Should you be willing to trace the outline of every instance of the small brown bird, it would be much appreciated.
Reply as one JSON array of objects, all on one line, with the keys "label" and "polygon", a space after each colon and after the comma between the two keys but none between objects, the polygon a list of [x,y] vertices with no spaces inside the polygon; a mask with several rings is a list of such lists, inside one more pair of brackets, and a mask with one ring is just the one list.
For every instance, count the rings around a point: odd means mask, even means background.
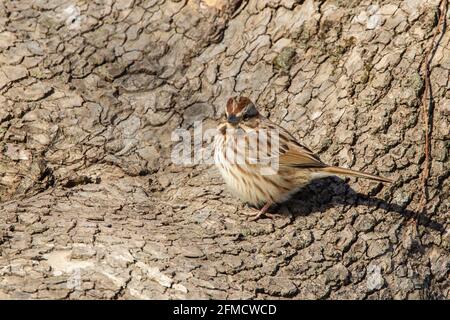
[{"label": "small brown bird", "polygon": [[287,131],[260,114],[252,101],[246,97],[233,97],[228,100],[225,111],[225,117],[218,126],[214,144],[215,151],[214,155],[215,163],[229,188],[241,199],[251,205],[263,208],[254,216],[255,220],[264,215],[271,205],[285,201],[291,196],[314,179],[324,177],[336,175],[360,177],[383,182],[391,183],[393,180],[362,172],[328,165],[324,163],[309,149],[297,142],[295,138]]}]

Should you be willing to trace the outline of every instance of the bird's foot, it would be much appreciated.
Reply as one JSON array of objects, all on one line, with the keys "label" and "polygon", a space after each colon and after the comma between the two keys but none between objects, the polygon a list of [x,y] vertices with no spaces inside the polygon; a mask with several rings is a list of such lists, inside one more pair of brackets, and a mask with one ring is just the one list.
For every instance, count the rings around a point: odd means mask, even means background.
[{"label": "bird's foot", "polygon": [[251,215],[254,216],[249,219],[251,221],[255,221],[262,217],[263,216],[265,216],[269,218],[274,219],[277,215],[269,213],[267,211],[271,206],[274,203],[269,202],[264,205],[262,209],[257,212]]}]

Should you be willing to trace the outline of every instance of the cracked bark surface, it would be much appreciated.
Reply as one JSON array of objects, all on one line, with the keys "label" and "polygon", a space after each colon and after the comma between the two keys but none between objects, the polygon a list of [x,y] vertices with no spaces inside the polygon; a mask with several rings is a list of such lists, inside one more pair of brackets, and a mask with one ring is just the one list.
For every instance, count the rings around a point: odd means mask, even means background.
[{"label": "cracked bark surface", "polygon": [[[418,215],[417,228],[406,220],[417,213],[420,197],[420,176],[424,159],[424,134],[420,105],[425,83],[419,69],[437,23],[438,1],[341,1],[281,0],[259,1],[192,0],[12,1],[0,1],[0,298],[48,298],[55,299],[212,298],[379,299],[450,298],[449,166],[450,64],[450,31],[445,32],[433,58],[430,77],[434,101],[431,164],[427,213]],[[328,163],[378,173],[396,179],[392,186],[361,180],[328,179],[315,182],[277,210],[281,217],[248,222],[238,201],[229,194],[215,168],[206,165],[176,166],[170,161],[172,131],[178,127],[191,128],[194,121],[203,120],[204,127],[213,127],[229,95],[243,94],[252,98],[269,118],[284,126]]]}]

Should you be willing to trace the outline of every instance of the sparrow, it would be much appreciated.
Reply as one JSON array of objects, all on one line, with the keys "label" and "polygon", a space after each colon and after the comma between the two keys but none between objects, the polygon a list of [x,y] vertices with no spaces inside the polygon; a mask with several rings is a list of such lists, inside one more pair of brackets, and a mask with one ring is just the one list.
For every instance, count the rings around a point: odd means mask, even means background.
[{"label": "sparrow", "polygon": [[225,108],[224,116],[218,125],[214,141],[214,161],[226,184],[233,193],[243,201],[252,206],[261,208],[252,219],[255,220],[263,216],[272,205],[281,203],[285,201],[314,179],[337,175],[342,176],[350,176],[388,183],[393,180],[359,171],[328,165],[321,161],[319,157],[306,147],[301,144],[286,130],[262,115],[254,104],[248,97],[241,96],[229,98]]}]

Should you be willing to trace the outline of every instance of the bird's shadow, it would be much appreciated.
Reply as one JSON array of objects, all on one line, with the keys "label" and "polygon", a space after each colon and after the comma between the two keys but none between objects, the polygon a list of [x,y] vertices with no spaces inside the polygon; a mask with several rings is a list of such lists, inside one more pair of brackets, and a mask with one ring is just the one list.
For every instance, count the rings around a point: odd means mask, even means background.
[{"label": "bird's shadow", "polygon": [[[418,224],[419,224],[438,231],[443,231],[445,226],[421,212],[416,212],[406,209],[404,205],[400,205],[388,202],[375,196],[358,193],[354,190],[342,179],[335,177],[316,179],[300,190],[289,200],[280,205],[285,207],[295,216],[305,216],[315,212],[322,212],[332,207],[339,205],[354,205],[380,208],[388,212],[397,214],[407,219],[415,218]],[[371,194],[377,193],[382,187],[381,183],[378,188]]]}]

